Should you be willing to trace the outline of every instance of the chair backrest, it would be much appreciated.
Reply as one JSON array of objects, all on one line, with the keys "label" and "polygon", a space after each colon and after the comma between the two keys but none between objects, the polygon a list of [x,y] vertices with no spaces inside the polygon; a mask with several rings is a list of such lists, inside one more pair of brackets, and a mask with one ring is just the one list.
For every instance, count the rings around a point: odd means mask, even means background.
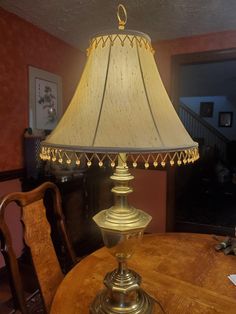
[{"label": "chair backrest", "polygon": [[67,235],[64,222],[64,218],[61,207],[61,199],[59,190],[56,185],[50,182],[46,182],[37,188],[29,192],[20,192],[8,194],[1,199],[0,206],[0,229],[1,251],[3,254],[7,268],[10,270],[10,282],[13,296],[19,309],[23,314],[27,313],[27,311],[18,264],[12,245],[11,235],[4,219],[4,215],[5,209],[10,202],[16,202],[21,208],[21,218],[24,228],[24,238],[25,244],[29,247],[32,259],[44,304],[46,312],[49,312],[52,301],[58,286],[63,279],[63,275],[51,238],[51,229],[46,216],[46,210],[44,204],[44,195],[47,190],[52,191],[54,213],[56,217],[57,224],[60,231],[63,243],[73,264],[77,260]]}]

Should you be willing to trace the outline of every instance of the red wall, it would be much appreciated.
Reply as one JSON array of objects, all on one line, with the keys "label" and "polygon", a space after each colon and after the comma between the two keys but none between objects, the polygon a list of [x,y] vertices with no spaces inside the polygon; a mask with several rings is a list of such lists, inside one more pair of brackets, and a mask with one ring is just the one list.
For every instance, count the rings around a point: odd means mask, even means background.
[{"label": "red wall", "polygon": [[142,210],[146,212],[152,216],[152,220],[146,229],[146,232],[151,233],[161,232],[165,232],[166,220],[166,180],[167,180],[165,171],[148,170],[136,169],[130,169],[135,178],[130,184],[133,188],[134,192],[130,194],[129,199],[130,205]]},{"label": "red wall", "polygon": [[28,66],[30,65],[56,74],[62,77],[63,92],[63,101],[64,107],[68,104],[81,73],[81,67],[84,63],[85,58],[83,53],[25,21],[14,15],[0,8],[0,109],[0,123],[1,127],[0,146],[0,172],[10,170],[23,168],[22,143],[23,130],[28,127]]},{"label": "red wall", "polygon": [[[24,129],[28,127],[28,66],[30,65],[56,74],[62,77],[63,95],[63,107],[66,107],[72,95],[81,74],[81,70],[85,60],[85,55],[78,50],[65,43],[12,14],[0,8],[0,123],[1,127],[0,144],[0,172],[10,170],[23,168],[22,142]],[[6,218],[13,237],[13,244],[17,256],[21,255],[23,247],[22,232],[22,227],[19,220],[20,214],[19,208],[14,204],[8,206]],[[4,194],[21,190],[21,185],[19,180],[9,180],[11,181],[0,182],[0,196]],[[0,253],[0,268],[3,264],[3,260]]]},{"label": "red wall", "polygon": [[156,52],[156,57],[158,66],[163,82],[166,87],[167,91],[170,91],[171,65],[171,57],[174,55],[192,53],[208,51],[212,51],[228,49],[236,47],[236,31],[224,31],[226,32],[214,33],[191,37],[181,38],[173,40],[166,41],[162,41],[158,42],[153,45]]}]

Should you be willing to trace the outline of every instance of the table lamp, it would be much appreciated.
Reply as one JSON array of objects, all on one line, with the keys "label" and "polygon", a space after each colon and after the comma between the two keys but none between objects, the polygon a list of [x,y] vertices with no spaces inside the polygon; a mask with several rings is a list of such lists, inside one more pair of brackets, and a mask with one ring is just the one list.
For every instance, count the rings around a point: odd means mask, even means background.
[{"label": "table lamp", "polygon": [[127,267],[127,261],[131,256],[151,218],[148,214],[129,205],[126,197],[133,191],[128,182],[134,178],[129,172],[128,164],[135,168],[140,161],[146,169],[151,165],[155,167],[175,164],[179,165],[193,162],[199,158],[198,151],[198,144],[192,140],[182,124],[170,101],[159,74],[154,58],[154,52],[150,39],[146,34],[136,31],[125,30],[127,15],[124,5],[119,4],[117,11],[119,26],[118,30],[96,35],[93,37],[87,50],[87,61],[80,81],[73,97],[66,111],[57,126],[42,144],[41,158],[56,163],[77,166],[85,162],[89,168],[93,163],[103,167],[105,163],[109,163],[115,170],[111,178],[115,183],[112,191],[115,196],[115,204],[111,208],[101,211],[93,217],[96,223],[100,227],[105,245],[116,258],[118,262],[118,268],[106,275],[104,281],[105,289],[97,295],[90,307],[90,313],[140,313],[144,314],[153,312],[155,302],[145,291],[140,288],[141,278],[138,274]]}]

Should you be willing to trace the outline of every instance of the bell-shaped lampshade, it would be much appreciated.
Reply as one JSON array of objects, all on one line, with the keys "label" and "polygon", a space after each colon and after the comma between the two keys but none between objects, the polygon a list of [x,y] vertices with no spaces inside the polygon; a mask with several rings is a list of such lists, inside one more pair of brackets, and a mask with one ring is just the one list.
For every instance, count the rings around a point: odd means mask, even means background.
[{"label": "bell-shaped lampshade", "polygon": [[198,157],[198,145],[191,138],[185,129],[169,99],[168,95],[164,87],[154,59],[154,53],[150,39],[146,34],[133,31],[118,31],[114,33],[95,36],[91,41],[88,51],[88,58],[80,81],[73,97],[65,113],[55,129],[42,144],[42,150],[41,157],[62,163],[74,161],[79,165],[81,157],[85,154],[89,165],[96,157],[101,165],[104,158],[108,157],[114,166],[118,153],[125,152],[135,165],[141,160],[146,163],[153,163],[155,167],[160,163],[164,166],[167,162],[180,164],[195,161]]}]

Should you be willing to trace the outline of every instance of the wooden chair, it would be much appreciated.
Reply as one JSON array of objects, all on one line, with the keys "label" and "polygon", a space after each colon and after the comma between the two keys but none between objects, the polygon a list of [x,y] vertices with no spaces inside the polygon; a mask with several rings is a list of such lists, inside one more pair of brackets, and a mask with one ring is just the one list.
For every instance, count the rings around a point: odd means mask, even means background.
[{"label": "wooden chair", "polygon": [[29,249],[31,254],[33,264],[37,278],[46,313],[50,312],[50,308],[53,298],[58,286],[64,277],[55,251],[51,237],[51,229],[46,216],[46,211],[44,203],[44,195],[47,190],[52,191],[53,199],[53,206],[59,231],[60,231],[63,243],[73,264],[76,263],[76,257],[73,250],[66,233],[63,214],[61,207],[61,199],[59,190],[56,185],[50,182],[46,182],[37,188],[29,192],[20,192],[8,194],[1,199],[0,206],[0,231],[1,251],[3,254],[7,268],[10,274],[10,284],[13,296],[17,307],[23,314],[27,313],[26,301],[24,295],[17,259],[13,250],[11,236],[8,228],[4,220],[4,215],[7,205],[12,202],[16,202],[21,208],[21,219],[23,223],[24,231],[24,240],[26,245]]}]

